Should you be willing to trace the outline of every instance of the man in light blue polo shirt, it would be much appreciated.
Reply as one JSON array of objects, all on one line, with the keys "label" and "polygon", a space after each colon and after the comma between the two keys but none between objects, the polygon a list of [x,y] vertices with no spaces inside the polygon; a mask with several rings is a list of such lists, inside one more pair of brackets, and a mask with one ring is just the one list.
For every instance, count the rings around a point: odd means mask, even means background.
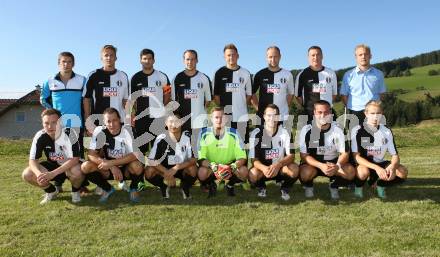
[{"label": "man in light blue polo shirt", "polygon": [[343,102],[347,108],[349,114],[354,114],[359,120],[358,124],[363,122],[365,118],[364,111],[366,103],[372,100],[380,100],[386,91],[386,86],[384,82],[384,76],[381,71],[370,65],[371,56],[371,51],[369,46],[361,44],[355,47],[355,55],[357,66],[344,74],[342,85],[340,91]]}]

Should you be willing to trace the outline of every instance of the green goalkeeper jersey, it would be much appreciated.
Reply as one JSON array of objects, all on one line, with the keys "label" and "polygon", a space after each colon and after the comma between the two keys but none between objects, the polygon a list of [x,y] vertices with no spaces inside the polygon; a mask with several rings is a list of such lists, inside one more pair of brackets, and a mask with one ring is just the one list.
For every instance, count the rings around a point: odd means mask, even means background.
[{"label": "green goalkeeper jersey", "polygon": [[207,159],[209,162],[213,162],[217,164],[229,164],[239,159],[246,159],[246,153],[241,139],[236,130],[232,128],[226,127],[224,133],[220,138],[215,135],[212,127],[208,128],[203,128],[200,134],[198,150],[198,159],[201,160]]}]

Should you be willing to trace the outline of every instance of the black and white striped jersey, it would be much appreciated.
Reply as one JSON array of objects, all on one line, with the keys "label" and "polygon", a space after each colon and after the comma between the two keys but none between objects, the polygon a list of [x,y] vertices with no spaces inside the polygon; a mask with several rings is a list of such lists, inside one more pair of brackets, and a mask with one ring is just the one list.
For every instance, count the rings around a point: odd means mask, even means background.
[{"label": "black and white striped jersey", "polygon": [[[168,76],[164,73],[155,69],[151,74],[146,74],[142,71],[137,72],[131,79],[131,93],[132,95],[135,92],[139,92],[140,96],[136,98],[136,115],[139,115],[143,111],[149,107],[149,117],[154,118],[159,118],[164,116],[165,112],[163,100],[164,92],[164,88],[170,86],[170,82]],[[131,96],[130,100],[135,100],[131,94]]]},{"label": "black and white striped jersey", "polygon": [[232,121],[235,122],[249,121],[246,97],[252,95],[252,80],[249,71],[241,67],[236,70],[231,70],[224,66],[218,70],[215,74],[214,79],[214,96],[220,96],[220,105],[224,107],[228,106],[232,106]]},{"label": "black and white striped jersey", "polygon": [[253,89],[252,93],[256,93],[259,89],[259,106],[257,114],[261,117],[263,116],[264,110],[268,104],[276,104],[280,111],[280,120],[284,121],[288,119],[289,107],[287,101],[287,95],[294,95],[294,81],[292,73],[288,70],[282,69],[276,72],[269,70],[269,68],[265,68],[256,73],[254,77]]},{"label": "black and white striped jersey", "polygon": [[308,124],[302,128],[300,134],[299,143],[300,153],[304,154],[308,154],[320,162],[331,161],[338,158],[340,153],[344,153],[349,151],[348,145],[345,141],[345,137],[342,129],[338,127],[337,123],[333,122],[328,129],[324,130],[319,129],[313,121],[313,124]]},{"label": "black and white striped jersey", "polygon": [[263,164],[268,166],[278,162],[286,156],[290,154],[290,136],[286,129],[279,125],[274,135],[269,135],[263,126],[258,127],[251,132],[250,137],[250,145],[249,158],[259,160]]},{"label": "black and white striped jersey", "polygon": [[387,150],[390,155],[397,155],[398,153],[396,148],[392,131],[387,127],[385,125],[381,125],[377,128],[371,127],[364,123],[361,125],[359,125],[352,129],[351,136],[351,149],[353,153],[359,153],[361,157],[366,159],[371,162],[377,163],[381,163],[385,161],[384,158]]},{"label": "black and white striped jersey", "polygon": [[118,110],[122,120],[125,116],[125,112],[123,104],[123,100],[127,100],[129,96],[130,87],[127,74],[121,70],[116,70],[109,72],[102,69],[97,69],[89,74],[84,94],[84,98],[91,98],[93,101],[92,110],[92,114],[102,114],[107,107],[112,107]]},{"label": "black and white striped jersey", "polygon": [[44,129],[41,130],[36,133],[33,139],[31,147],[29,159],[33,160],[37,160],[42,157],[43,151],[48,162],[57,164],[61,165],[70,159],[76,157],[80,157],[80,150],[77,136],[74,130],[69,128],[63,128],[61,133],[59,137],[54,140],[48,135]]},{"label": "black and white striped jersey", "polygon": [[104,154],[105,159],[111,160],[114,159],[120,159],[133,152],[133,138],[130,126],[122,126],[119,134],[113,136],[108,129],[104,126],[97,126],[94,131],[90,143],[89,149],[99,151],[102,149]]},{"label": "black and white striped jersey", "polygon": [[177,164],[183,163],[193,157],[190,139],[190,134],[182,133],[179,141],[177,142],[171,139],[170,135],[168,134],[161,134],[155,139],[154,144],[148,158],[149,160],[158,162],[167,168],[169,168]]},{"label": "black and white striped jersey", "polygon": [[303,101],[303,105],[305,109],[309,112],[313,112],[314,107],[314,103],[319,100],[324,100],[328,102],[333,106],[332,96],[337,94],[337,78],[335,72],[327,67],[323,67],[321,71],[315,71],[309,67],[299,73],[296,78],[295,96],[302,97]]},{"label": "black and white striped jersey", "polygon": [[212,89],[211,82],[208,76],[203,73],[198,71],[192,76],[187,76],[183,70],[174,78],[171,89],[171,99],[179,103],[179,107],[175,112],[179,114],[181,118],[191,114],[191,128],[199,128],[206,127],[208,121],[207,112],[205,108],[205,101],[207,102],[211,101]]}]

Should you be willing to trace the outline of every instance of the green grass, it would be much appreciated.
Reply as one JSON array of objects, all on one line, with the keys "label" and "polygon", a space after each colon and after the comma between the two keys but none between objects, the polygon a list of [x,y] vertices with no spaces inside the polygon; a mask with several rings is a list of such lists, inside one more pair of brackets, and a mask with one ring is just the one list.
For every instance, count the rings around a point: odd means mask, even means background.
[{"label": "green grass", "polygon": [[[282,202],[279,197],[278,188],[271,183],[268,188],[269,198],[262,200],[257,198],[255,191],[247,191],[237,188],[237,197],[232,199],[225,196],[225,192],[219,192],[217,198],[208,200],[198,187],[193,189],[193,200],[183,201],[177,191],[172,191],[172,198],[166,202],[162,201],[157,190],[150,188],[142,193],[142,201],[139,205],[128,204],[128,194],[120,191],[105,205],[97,204],[97,196],[88,196],[78,205],[71,204],[69,192],[64,193],[56,200],[45,206],[39,206],[42,191],[22,182],[20,176],[21,171],[27,163],[29,141],[14,141],[0,140],[0,172],[2,183],[0,194],[0,256],[438,256],[440,251],[440,179],[439,175],[440,155],[440,119],[405,128],[396,128],[394,132],[402,161],[410,170],[410,178],[404,185],[388,190],[389,199],[380,202],[369,190],[364,201],[355,200],[349,190],[341,190],[342,201],[335,203],[330,200],[325,179],[319,178],[315,185],[316,199],[306,200],[298,182],[294,187],[292,200],[287,203]],[[70,183],[66,182],[63,188],[68,192]]]},{"label": "green grass", "polygon": [[[428,71],[432,69],[436,70],[440,70],[440,63],[435,65],[430,65],[412,69],[411,70],[412,75],[408,77],[402,77],[386,78],[385,81],[388,87],[388,90],[403,89],[407,90],[410,92],[398,96],[403,100],[408,102],[412,102],[425,99],[425,93],[429,91],[432,96],[440,95],[440,75],[434,76],[429,76]],[[417,90],[417,87],[424,87],[426,90]]]}]

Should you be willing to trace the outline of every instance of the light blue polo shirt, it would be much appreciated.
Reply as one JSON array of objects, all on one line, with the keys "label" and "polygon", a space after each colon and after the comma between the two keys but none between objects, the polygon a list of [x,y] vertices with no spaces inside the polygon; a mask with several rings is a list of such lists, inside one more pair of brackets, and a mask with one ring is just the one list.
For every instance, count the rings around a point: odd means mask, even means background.
[{"label": "light blue polo shirt", "polygon": [[342,85],[340,90],[340,94],[348,96],[347,108],[354,111],[360,111],[364,110],[367,102],[371,100],[380,100],[380,94],[385,93],[386,91],[386,86],[384,82],[384,77],[382,72],[376,68],[372,67],[365,71],[361,71],[358,66],[345,73],[343,78]]}]

